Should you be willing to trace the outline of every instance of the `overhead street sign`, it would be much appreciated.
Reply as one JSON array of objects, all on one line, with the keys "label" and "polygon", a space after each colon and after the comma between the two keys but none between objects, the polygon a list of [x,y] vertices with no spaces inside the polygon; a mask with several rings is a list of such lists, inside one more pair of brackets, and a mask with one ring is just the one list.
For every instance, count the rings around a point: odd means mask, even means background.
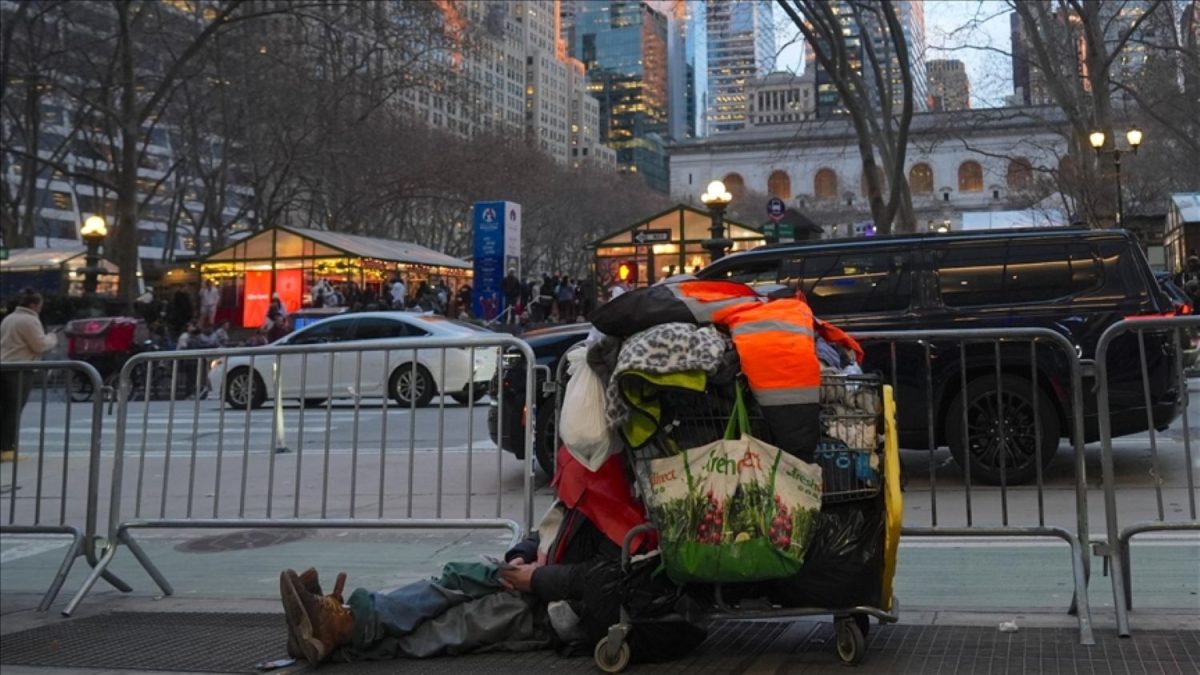
[{"label": "overhead street sign", "polygon": [[671,238],[671,231],[668,229],[661,229],[657,230],[643,230],[635,232],[633,236],[634,243],[643,244],[659,242],[668,242]]}]

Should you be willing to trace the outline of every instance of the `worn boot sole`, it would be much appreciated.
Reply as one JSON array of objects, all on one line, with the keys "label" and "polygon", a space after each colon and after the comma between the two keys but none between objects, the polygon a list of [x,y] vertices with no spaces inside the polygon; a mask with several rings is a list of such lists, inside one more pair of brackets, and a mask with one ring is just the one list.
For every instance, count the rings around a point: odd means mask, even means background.
[{"label": "worn boot sole", "polygon": [[[299,575],[299,579],[303,588],[304,588],[310,593],[317,595],[321,595],[322,593],[318,575],[316,569],[311,567]],[[288,631],[286,652],[288,657],[295,659],[304,658],[297,637],[288,623]],[[281,586],[281,598],[282,596],[282,584]]]},{"label": "worn boot sole", "polygon": [[325,646],[314,637],[312,623],[296,587],[299,582],[294,571],[288,570],[281,573],[280,582],[281,596],[290,637],[294,639],[298,653],[315,668],[323,661],[326,655]]}]

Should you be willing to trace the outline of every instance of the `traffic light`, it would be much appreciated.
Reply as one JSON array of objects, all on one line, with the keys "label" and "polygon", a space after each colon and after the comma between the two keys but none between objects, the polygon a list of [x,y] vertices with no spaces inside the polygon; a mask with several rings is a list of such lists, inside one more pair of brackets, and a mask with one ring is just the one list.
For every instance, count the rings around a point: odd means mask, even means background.
[{"label": "traffic light", "polygon": [[637,267],[636,263],[629,261],[621,261],[617,267],[617,277],[618,281],[624,284],[635,284],[637,281]]}]

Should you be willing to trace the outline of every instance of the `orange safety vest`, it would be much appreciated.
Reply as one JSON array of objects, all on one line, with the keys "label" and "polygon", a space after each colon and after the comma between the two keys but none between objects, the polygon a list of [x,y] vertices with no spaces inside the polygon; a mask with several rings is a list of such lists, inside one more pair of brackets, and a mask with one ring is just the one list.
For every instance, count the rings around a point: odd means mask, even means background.
[{"label": "orange safety vest", "polygon": [[798,299],[779,299],[764,303],[743,303],[722,309],[713,314],[713,322],[728,327],[739,356],[742,370],[759,405],[765,407],[791,405],[819,404],[821,376],[816,350],[813,314],[807,303]]}]

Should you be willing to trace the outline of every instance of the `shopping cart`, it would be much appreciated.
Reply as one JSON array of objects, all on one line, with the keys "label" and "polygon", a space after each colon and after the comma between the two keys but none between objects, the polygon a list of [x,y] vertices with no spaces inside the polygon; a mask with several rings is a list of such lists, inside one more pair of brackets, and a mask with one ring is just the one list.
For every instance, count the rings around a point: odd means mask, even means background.
[{"label": "shopping cart", "polygon": [[[813,460],[822,467],[823,486],[822,507],[861,500],[881,500],[885,521],[881,590],[875,603],[845,607],[786,607],[755,596],[727,602],[726,596],[740,594],[717,583],[690,596],[705,601],[701,616],[689,613],[689,621],[742,620],[833,615],[838,658],[847,665],[859,664],[865,656],[865,641],[872,615],[882,624],[898,621],[898,611],[890,590],[900,525],[899,462],[891,387],[883,387],[877,375],[823,375],[821,416],[822,436]],[[711,383],[705,392],[662,391],[660,395],[662,431],[642,449],[626,452],[641,495],[648,493],[649,461],[684,449],[697,447],[723,438],[736,398],[737,382]],[[629,663],[633,652],[627,639],[640,623],[685,620],[677,614],[648,618],[634,617],[623,605],[619,620],[597,644],[594,654],[597,667],[606,672],[621,672]],[[752,435],[771,444],[772,440],[768,424],[750,395],[745,397]],[[622,562],[627,570],[631,562],[631,544],[640,533],[656,529],[652,522],[631,530],[624,539]]]}]

